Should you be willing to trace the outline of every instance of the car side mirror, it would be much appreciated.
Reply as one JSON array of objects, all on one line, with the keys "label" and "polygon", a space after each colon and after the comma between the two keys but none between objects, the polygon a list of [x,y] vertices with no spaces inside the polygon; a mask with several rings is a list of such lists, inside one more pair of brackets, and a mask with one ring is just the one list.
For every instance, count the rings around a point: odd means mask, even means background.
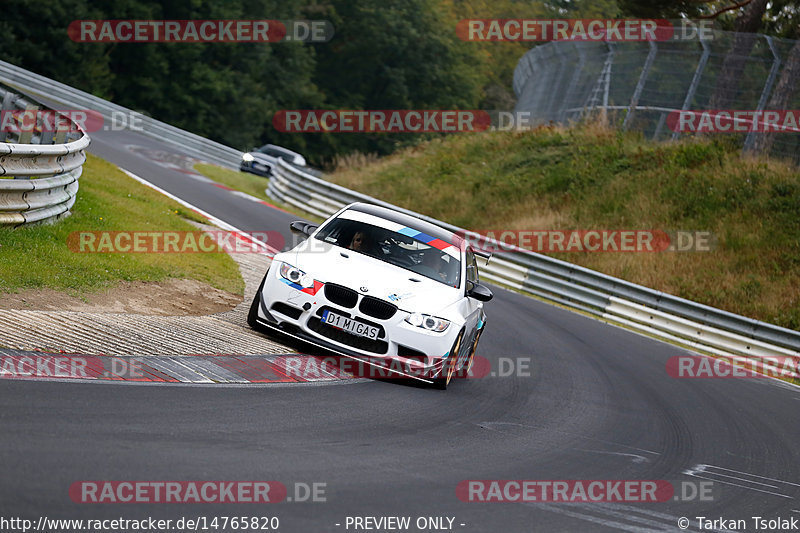
[{"label": "car side mirror", "polygon": [[467,292],[467,296],[483,302],[488,302],[493,298],[493,294],[491,290],[487,287],[479,283],[475,283]]},{"label": "car side mirror", "polygon": [[292,221],[289,226],[291,231],[309,236],[320,226],[312,224],[302,221]]}]

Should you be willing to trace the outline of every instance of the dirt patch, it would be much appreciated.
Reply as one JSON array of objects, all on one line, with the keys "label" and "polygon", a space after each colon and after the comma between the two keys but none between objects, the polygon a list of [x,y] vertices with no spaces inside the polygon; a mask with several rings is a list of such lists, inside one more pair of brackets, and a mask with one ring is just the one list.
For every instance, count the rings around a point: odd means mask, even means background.
[{"label": "dirt patch", "polygon": [[241,296],[217,289],[196,280],[172,279],[162,282],[122,282],[108,290],[87,294],[80,297],[50,289],[38,289],[26,290],[15,293],[0,293],[0,309],[60,311],[76,311],[102,313],[130,313],[144,315],[172,316],[179,315],[207,315],[231,310],[243,300]]}]

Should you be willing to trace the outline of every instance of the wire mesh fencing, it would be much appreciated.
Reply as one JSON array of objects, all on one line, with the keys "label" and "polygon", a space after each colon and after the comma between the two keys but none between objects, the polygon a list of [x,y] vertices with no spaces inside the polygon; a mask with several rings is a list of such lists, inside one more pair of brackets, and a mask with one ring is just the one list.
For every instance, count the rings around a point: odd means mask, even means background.
[{"label": "wire mesh fencing", "polygon": [[653,140],[675,140],[686,134],[711,133],[734,136],[744,150],[763,153],[800,163],[800,93],[796,88],[800,83],[800,41],[781,39],[760,34],[728,32],[713,30],[686,38],[664,41],[615,42],[603,41],[570,41],[552,42],[532,48],[520,60],[514,73],[514,88],[517,98],[515,112],[529,112],[532,124],[561,123],[578,120],[594,113],[601,113],[619,128],[637,130]]}]

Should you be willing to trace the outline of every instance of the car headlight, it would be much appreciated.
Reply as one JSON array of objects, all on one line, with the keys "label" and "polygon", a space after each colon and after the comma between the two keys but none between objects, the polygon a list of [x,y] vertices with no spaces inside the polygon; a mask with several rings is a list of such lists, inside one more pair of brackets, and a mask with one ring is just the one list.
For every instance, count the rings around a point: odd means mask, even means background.
[{"label": "car headlight", "polygon": [[314,279],[302,271],[287,263],[282,263],[279,271],[282,277],[293,283],[300,285],[305,288],[310,288],[314,286]]},{"label": "car headlight", "polygon": [[253,155],[252,155],[249,153],[245,153],[244,155],[243,153],[242,160],[245,162],[252,162],[254,159]]},{"label": "car headlight", "polygon": [[444,319],[425,314],[417,313],[413,313],[405,319],[406,322],[414,326],[436,332],[443,332],[449,327],[450,323],[449,321]]}]

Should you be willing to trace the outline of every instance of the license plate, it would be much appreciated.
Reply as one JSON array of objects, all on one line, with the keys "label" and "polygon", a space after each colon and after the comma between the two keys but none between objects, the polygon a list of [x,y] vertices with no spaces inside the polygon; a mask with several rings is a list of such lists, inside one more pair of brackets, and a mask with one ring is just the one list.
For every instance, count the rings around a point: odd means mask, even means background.
[{"label": "license plate", "polygon": [[343,330],[355,335],[365,337],[371,339],[376,339],[379,334],[379,328],[365,324],[354,319],[345,317],[329,311],[325,310],[322,316],[323,323],[338,329]]}]

